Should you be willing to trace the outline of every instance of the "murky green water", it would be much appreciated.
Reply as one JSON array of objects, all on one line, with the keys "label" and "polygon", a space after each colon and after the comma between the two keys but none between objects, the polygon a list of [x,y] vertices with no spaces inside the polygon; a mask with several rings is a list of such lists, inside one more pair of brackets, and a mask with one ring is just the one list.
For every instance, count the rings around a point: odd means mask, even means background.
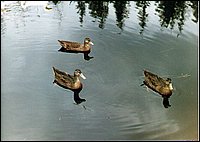
[{"label": "murky green water", "polygon": [[[198,140],[198,86],[198,19],[195,18],[195,6],[188,1],[186,2],[171,3],[163,2],[136,2],[86,2],[59,2],[56,4],[49,2],[47,8],[45,2],[40,5],[32,5],[23,9],[18,1],[11,4],[6,5],[1,14],[1,108],[1,139],[6,140]],[[52,70],[52,65],[71,74],[77,68],[81,69],[87,79],[82,81],[84,86],[80,96],[88,101],[76,106],[73,101],[73,93],[53,84],[54,77]],[[141,86],[143,79],[143,68],[162,76],[171,78],[175,89],[170,99],[171,107],[166,109],[162,104],[162,97],[152,91],[147,92],[146,88]],[[82,54],[77,54],[58,52],[60,46],[57,41],[59,39],[83,42],[84,37],[89,37],[93,40],[94,45],[90,54],[94,58],[88,61],[84,60]]]}]

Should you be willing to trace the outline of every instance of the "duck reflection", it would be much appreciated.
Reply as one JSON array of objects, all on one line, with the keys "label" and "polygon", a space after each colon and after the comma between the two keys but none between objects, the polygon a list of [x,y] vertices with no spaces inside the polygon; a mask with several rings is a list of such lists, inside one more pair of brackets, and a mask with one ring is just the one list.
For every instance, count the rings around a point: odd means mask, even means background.
[{"label": "duck reflection", "polygon": [[62,47],[57,51],[72,53],[82,53],[84,54],[84,58],[85,60],[89,60],[95,57],[88,56],[90,55],[89,54],[91,51],[91,45],[95,45],[91,42],[90,37],[89,39],[88,37],[84,39],[84,43],[82,44],[83,43],[74,42],[70,41],[58,40],[59,43]]},{"label": "duck reflection", "polygon": [[173,86],[172,88],[172,83],[170,78],[167,78],[166,80],[148,71],[144,70],[144,72],[145,80],[144,80],[142,85],[140,86],[145,85],[154,91],[160,94],[163,98],[163,105],[166,109],[167,108],[171,106],[169,103],[169,99],[172,94]]},{"label": "duck reflection", "polygon": [[82,102],[86,101],[86,100],[79,97],[79,93],[81,92],[83,86],[80,80],[80,76],[81,77],[84,79],[86,79],[86,78],[83,74],[80,69],[76,69],[74,72],[74,75],[71,75],[65,72],[59,70],[54,67],[53,66],[53,70],[55,77],[55,78],[53,82],[54,83],[55,83],[61,87],[66,88],[64,89],[68,89],[74,92],[74,101],[78,104],[82,103]]}]

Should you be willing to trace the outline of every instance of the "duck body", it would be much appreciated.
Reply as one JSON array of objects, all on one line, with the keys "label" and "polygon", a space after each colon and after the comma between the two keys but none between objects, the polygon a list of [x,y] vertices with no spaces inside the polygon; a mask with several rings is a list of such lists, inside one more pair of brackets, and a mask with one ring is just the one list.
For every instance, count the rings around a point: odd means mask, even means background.
[{"label": "duck body", "polygon": [[82,102],[83,101],[85,101],[85,99],[81,99],[79,96],[80,91],[82,90],[83,86],[80,80],[80,76],[81,77],[85,79],[85,77],[79,69],[76,69],[74,73],[74,75],[71,75],[65,72],[59,70],[54,67],[53,66],[53,70],[55,77],[53,84],[54,83],[55,83],[61,87],[66,88],[64,89],[68,89],[74,92],[74,101],[78,104]]},{"label": "duck body", "polygon": [[163,96],[171,96],[172,94],[172,90],[173,90],[171,82],[171,79],[167,78],[169,79],[166,79],[166,80],[160,77],[159,76],[145,70],[144,71],[145,79],[143,83],[151,89]]},{"label": "duck body", "polygon": [[86,45],[80,43],[68,41],[60,40],[58,40],[59,44],[63,47],[62,50],[64,51],[65,50],[66,51],[78,53],[81,52],[79,53],[90,52],[91,48],[90,45],[86,44]]},{"label": "duck body", "polygon": [[163,97],[163,105],[167,108],[168,106],[172,106],[169,103],[168,99],[172,94],[173,86],[172,88],[172,83],[170,78],[167,78],[166,80],[160,77],[159,76],[148,71],[144,70],[144,74],[145,78],[143,82],[146,86],[159,94]]},{"label": "duck body", "polygon": [[91,51],[91,45],[95,45],[91,42],[90,38],[85,38],[84,41],[84,43],[72,42],[73,41],[58,40],[58,41],[61,46],[61,49],[60,47],[59,51],[71,53],[84,53],[84,59],[88,60],[94,57],[91,57],[88,55]]}]

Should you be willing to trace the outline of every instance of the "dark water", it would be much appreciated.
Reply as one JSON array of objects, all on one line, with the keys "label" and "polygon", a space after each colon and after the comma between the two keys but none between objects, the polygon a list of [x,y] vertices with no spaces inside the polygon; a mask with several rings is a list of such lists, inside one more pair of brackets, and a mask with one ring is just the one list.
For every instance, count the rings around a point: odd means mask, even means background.
[{"label": "dark water", "polygon": [[[178,2],[111,2],[53,2],[48,3],[42,2],[26,3],[27,7],[23,8],[18,1],[5,6],[1,13],[1,117],[1,140],[8,140],[198,140],[198,39],[198,9],[197,4],[188,1]],[[84,87],[79,96],[88,100],[78,105],[74,104],[73,93],[53,84],[54,77],[52,70],[52,66],[71,73],[79,67],[88,79],[82,80]],[[149,92],[141,85],[143,80],[143,68],[164,77],[170,77],[173,83],[174,91],[170,99],[171,107],[166,109],[162,104],[162,97],[150,90]],[[83,42],[84,37],[90,37],[94,45],[90,54],[94,58],[88,61],[84,60],[82,54],[57,52],[60,47],[57,41],[59,39]]]}]

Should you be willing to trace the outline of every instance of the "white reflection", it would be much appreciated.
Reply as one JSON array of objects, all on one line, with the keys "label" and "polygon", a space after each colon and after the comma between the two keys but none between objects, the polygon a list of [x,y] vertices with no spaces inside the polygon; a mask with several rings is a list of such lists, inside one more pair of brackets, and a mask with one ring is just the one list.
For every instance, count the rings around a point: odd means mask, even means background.
[{"label": "white reflection", "polygon": [[[145,106],[146,110],[144,110],[144,105],[143,107],[139,105],[136,104],[132,106],[123,106],[121,105],[114,108],[111,110],[118,110],[115,112],[113,111],[113,116],[110,118],[113,119],[117,124],[121,124],[119,126],[121,130],[121,132],[132,137],[136,139],[145,139],[143,140],[152,139],[158,139],[174,133],[180,130],[180,128],[178,124],[175,120],[169,118],[171,117],[167,115],[167,112],[163,106],[156,106],[158,105],[153,103],[151,106]],[[144,134],[141,137],[140,134]]]},{"label": "white reflection", "polygon": [[20,1],[21,6],[25,9],[30,6],[42,6],[40,5],[45,6],[48,4],[48,1]]},{"label": "white reflection", "polygon": [[44,11],[48,11],[52,10],[52,9],[49,2],[47,1],[1,1],[1,14],[3,14],[8,11],[8,9],[17,4],[19,6],[23,9],[24,12],[28,7],[33,6],[43,6],[44,10]]}]

